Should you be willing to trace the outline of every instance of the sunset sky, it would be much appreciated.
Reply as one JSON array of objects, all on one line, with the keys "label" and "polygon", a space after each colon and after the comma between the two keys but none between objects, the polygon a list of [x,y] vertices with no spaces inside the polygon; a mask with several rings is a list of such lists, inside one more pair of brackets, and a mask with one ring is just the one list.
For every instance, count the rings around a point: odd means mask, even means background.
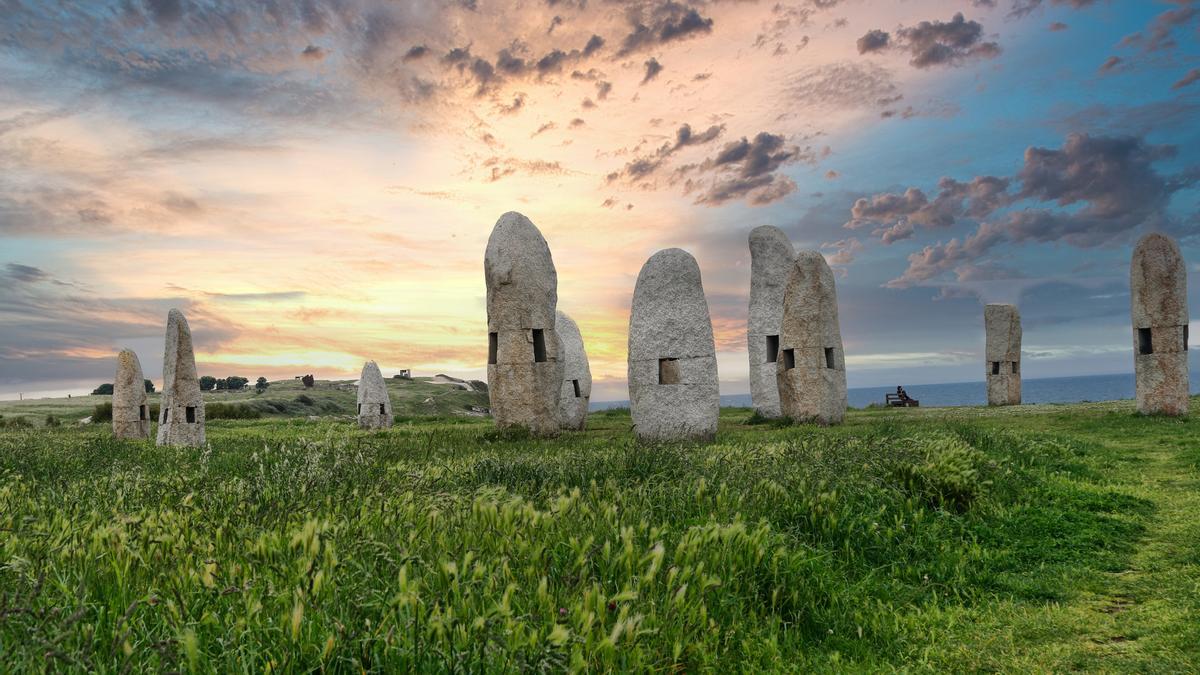
[{"label": "sunset sky", "polygon": [[699,260],[716,334],[722,393],[746,393],[745,322],[749,288],[748,232],[762,223],[780,226],[799,248],[821,250],[836,270],[849,386],[983,380],[982,302],[1017,302],[1024,317],[1025,378],[1132,371],[1127,263],[1136,237],[1154,229],[1176,236],[1189,263],[1193,318],[1200,310],[1200,2],[1136,0],[809,0],[753,1],[475,0],[440,2],[115,0],[111,2],[0,1],[0,397],[87,390],[113,378],[117,350],[135,348],[148,377],[159,380],[167,310],[181,308],[192,324],[200,373],[210,375],[356,377],[364,359],[376,359],[387,377],[399,368],[482,379],[486,360],[483,253],[493,223],[506,210],[522,211],[539,227],[550,245],[559,276],[559,307],[579,322],[596,380],[593,401],[624,399],[627,320],[635,279],[644,260],[660,248],[683,247]]}]

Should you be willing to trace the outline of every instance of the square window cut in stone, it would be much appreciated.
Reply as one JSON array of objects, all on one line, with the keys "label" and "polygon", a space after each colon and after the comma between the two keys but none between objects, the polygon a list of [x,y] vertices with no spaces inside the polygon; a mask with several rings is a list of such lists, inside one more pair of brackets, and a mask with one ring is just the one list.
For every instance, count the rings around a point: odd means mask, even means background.
[{"label": "square window cut in stone", "polygon": [[795,368],[795,349],[784,349],[782,352],[784,360],[784,366],[785,370],[790,370]]},{"label": "square window cut in stone", "polygon": [[991,374],[996,375],[1000,374],[1000,362],[996,361],[991,363]]},{"label": "square window cut in stone", "polygon": [[497,364],[498,340],[498,334],[495,332],[489,332],[488,337],[489,337],[488,356],[487,364],[492,365]]},{"label": "square window cut in stone", "polygon": [[1014,361],[1011,365],[1011,370],[1012,374],[1019,374],[1019,362]]},{"label": "square window cut in stone", "polygon": [[546,353],[544,331],[543,329],[532,329],[532,333],[534,357],[534,362],[547,362]]},{"label": "square window cut in stone", "polygon": [[185,410],[186,414],[186,423],[196,423],[196,408],[193,406],[187,406]]},{"label": "square window cut in stone", "polygon": [[1140,355],[1153,354],[1152,329],[1150,328],[1138,328],[1138,349]]},{"label": "square window cut in stone", "polygon": [[379,414],[382,415],[386,415],[385,406],[386,405],[381,403],[378,407],[379,407]]},{"label": "square window cut in stone", "polygon": [[680,384],[681,378],[679,364],[677,358],[663,358],[659,360],[659,384]]},{"label": "square window cut in stone", "polygon": [[772,363],[777,362],[779,347],[779,335],[768,335],[765,337],[766,343],[766,363]]},{"label": "square window cut in stone", "polygon": [[830,347],[826,347],[824,350],[825,365],[827,369],[836,369],[834,354],[834,348]]},{"label": "square window cut in stone", "polygon": [[139,420],[143,421],[148,420],[148,406],[144,404],[139,407]]},{"label": "square window cut in stone", "polygon": [[577,379],[572,380],[572,384],[575,398],[581,398],[581,391],[578,378]]},{"label": "square window cut in stone", "polygon": [[168,422],[169,418],[169,407],[163,407],[161,411],[161,418],[160,423],[164,424]]}]

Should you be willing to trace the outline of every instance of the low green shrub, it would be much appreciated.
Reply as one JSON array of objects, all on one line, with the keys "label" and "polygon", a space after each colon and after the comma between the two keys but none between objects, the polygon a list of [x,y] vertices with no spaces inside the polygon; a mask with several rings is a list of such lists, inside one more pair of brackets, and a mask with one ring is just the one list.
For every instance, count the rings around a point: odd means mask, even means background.
[{"label": "low green shrub", "polygon": [[262,413],[249,405],[229,403],[210,403],[205,406],[205,420],[234,419],[259,419]]}]

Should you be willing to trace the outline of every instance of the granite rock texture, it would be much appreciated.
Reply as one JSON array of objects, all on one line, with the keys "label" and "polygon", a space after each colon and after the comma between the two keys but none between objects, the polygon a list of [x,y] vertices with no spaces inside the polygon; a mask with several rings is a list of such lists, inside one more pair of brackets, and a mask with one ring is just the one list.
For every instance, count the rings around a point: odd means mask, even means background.
[{"label": "granite rock texture", "polygon": [[844,353],[840,330],[837,299],[834,276],[824,257],[816,251],[800,251],[790,270],[784,295],[780,340],[780,356],[776,364],[777,382],[782,414],[794,421],[824,425],[838,424],[843,421],[847,405],[847,390]]},{"label": "granite rock texture", "polygon": [[561,358],[563,362],[563,380],[559,404],[560,424],[563,429],[576,430],[583,430],[586,426],[592,383],[589,363],[583,339],[576,322],[559,310],[556,314],[556,332],[561,344]]},{"label": "granite rock texture", "polygon": [[163,372],[163,387],[160,406],[160,417],[156,445],[199,447],[205,443],[204,407],[199,384],[190,329],[184,316],[177,308],[169,311],[166,331]]},{"label": "granite rock texture", "polygon": [[749,357],[749,382],[753,406],[760,416],[774,419],[781,416],[776,362],[783,314],[783,296],[795,257],[795,251],[787,237],[778,227],[761,225],[750,232],[749,247],[751,255],[751,284],[748,319],[747,342]]},{"label": "granite rock texture", "polygon": [[484,260],[489,338],[488,381],[492,415],[498,428],[523,427],[537,435],[551,436],[559,433],[559,403],[563,379],[563,363],[560,357],[561,345],[556,331],[557,275],[549,248],[543,236],[528,218],[516,212],[507,212],[497,221],[488,242]]},{"label": "granite rock texture", "polygon": [[985,325],[985,372],[988,406],[1017,405],[1021,404],[1021,355],[1022,329],[1019,311],[1013,304],[987,304],[984,311]]},{"label": "granite rock texture", "polygon": [[698,265],[691,255],[681,249],[667,249],[655,253],[642,268],[635,286],[630,319],[628,345],[628,380],[633,424],[638,439],[649,441],[713,439],[717,430],[719,407],[718,375],[712,326]]},{"label": "granite rock texture", "polygon": [[1137,409],[1139,413],[1175,416],[1188,414],[1189,395],[1187,273],[1186,265],[1179,248],[1174,240],[1162,234],[1152,233],[1141,238],[1134,251],[1131,262],[1130,278]]},{"label": "granite rock texture", "polygon": [[114,437],[122,439],[144,439],[149,437],[151,423],[142,369],[136,353],[129,349],[124,349],[119,353],[112,397],[112,425]]},{"label": "granite rock texture", "polygon": [[378,366],[375,361],[368,361],[363,366],[358,385],[357,396],[357,417],[360,428],[367,429],[375,429],[390,428],[393,423],[393,411],[386,383]]}]

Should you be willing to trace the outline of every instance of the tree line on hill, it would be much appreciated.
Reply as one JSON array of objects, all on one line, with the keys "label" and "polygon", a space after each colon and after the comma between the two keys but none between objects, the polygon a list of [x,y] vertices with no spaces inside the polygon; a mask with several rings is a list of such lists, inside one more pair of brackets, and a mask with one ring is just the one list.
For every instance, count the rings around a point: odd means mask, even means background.
[{"label": "tree line on hill", "polygon": [[[238,391],[244,389],[249,384],[249,379],[241,376],[230,376],[223,378],[218,378],[208,375],[199,377],[199,386],[202,391]],[[92,395],[112,395],[114,388],[113,383],[103,383],[92,391]],[[260,394],[270,386],[265,377],[258,377],[254,387]],[[151,380],[145,379],[145,392],[150,393],[155,393],[155,386]]]}]

